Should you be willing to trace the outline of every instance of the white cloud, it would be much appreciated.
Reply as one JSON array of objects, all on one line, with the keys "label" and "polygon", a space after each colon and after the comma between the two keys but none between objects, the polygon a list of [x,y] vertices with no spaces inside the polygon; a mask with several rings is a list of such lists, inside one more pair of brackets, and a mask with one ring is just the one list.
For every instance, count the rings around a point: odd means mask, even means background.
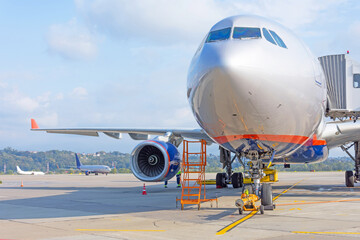
[{"label": "white cloud", "polygon": [[6,82],[3,82],[3,86],[0,89],[0,115],[3,121],[10,122],[21,122],[26,121],[27,118],[31,116],[40,116],[53,115],[54,113],[51,108],[52,103],[60,100],[55,96],[54,96],[49,92],[45,92],[37,96],[31,96],[28,94],[21,91],[17,86],[10,84]]},{"label": "white cloud", "polygon": [[50,26],[47,35],[47,41],[49,52],[57,54],[65,58],[72,59],[92,59],[96,56],[97,52],[96,40],[95,36],[91,33],[89,29],[79,24],[76,19],[73,19],[68,22],[64,24],[57,24]]},{"label": "white cloud", "polygon": [[349,39],[352,39],[356,41],[357,43],[359,38],[360,40],[360,21],[356,21],[354,22],[350,25],[348,29],[348,33],[349,37],[352,37]]},{"label": "white cloud", "polygon": [[6,83],[2,81],[0,81],[0,88],[6,88],[8,86],[7,83]]},{"label": "white cloud", "polygon": [[40,127],[44,126],[49,127],[54,127],[58,126],[58,114],[56,112],[52,112],[52,113],[47,112],[47,113],[41,116],[36,118],[36,120]]},{"label": "white cloud", "polygon": [[273,19],[283,24],[289,28],[294,29],[311,24],[324,17],[329,21],[335,17],[333,11],[325,11],[335,7],[345,2],[347,0],[289,0],[285,1],[281,0],[258,0],[256,1],[231,1],[234,7],[239,10],[243,13],[249,13],[266,17]]},{"label": "white cloud", "polygon": [[74,88],[71,92],[70,95],[77,98],[84,99],[86,96],[87,98],[88,93],[86,89],[82,87],[78,87]]},{"label": "white cloud", "polygon": [[147,1],[135,0],[130,1],[122,0],[115,0],[109,1],[95,0],[90,2],[79,0],[75,1],[78,8],[90,25],[96,25],[98,29],[105,33],[109,33],[124,40],[130,39],[147,44],[148,41],[159,41],[160,43],[169,42],[186,42],[195,40],[200,41],[199,36],[203,36],[214,23],[226,15],[225,9],[217,1],[197,0],[199,1],[185,0],[180,1],[170,0],[151,0]]},{"label": "white cloud", "polygon": [[194,126],[194,118],[192,113],[190,107],[186,106],[179,108],[173,110],[171,115],[167,116],[169,117],[164,117],[163,121],[162,122],[164,126],[173,127],[179,127],[190,126]]},{"label": "white cloud", "polygon": [[2,95],[2,103],[7,107],[5,108],[26,112],[34,112],[40,106],[40,102],[35,99],[22,94],[17,88],[11,88],[13,89],[5,88]]},{"label": "white cloud", "polygon": [[101,32],[115,36],[119,39],[139,42],[145,45],[149,45],[149,41],[152,43],[173,43],[199,42],[208,30],[217,22],[223,18],[233,15],[246,14],[253,14],[271,18],[278,21],[288,27],[293,29],[311,24],[321,19],[335,19],[334,11],[325,11],[331,8],[334,9],[347,0],[288,0],[290,1],[276,0],[238,1],[227,0],[223,1],[215,0],[184,0],[180,1],[176,0],[134,0],[130,1],[124,0],[95,0],[89,1],[75,0],[76,6],[90,26],[96,25]]}]

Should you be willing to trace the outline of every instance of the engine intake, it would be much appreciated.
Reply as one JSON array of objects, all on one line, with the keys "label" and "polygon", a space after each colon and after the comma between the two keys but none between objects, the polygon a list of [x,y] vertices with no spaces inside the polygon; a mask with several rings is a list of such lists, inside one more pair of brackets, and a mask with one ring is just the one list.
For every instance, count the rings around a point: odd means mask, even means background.
[{"label": "engine intake", "polygon": [[177,149],[173,144],[165,142],[154,140],[149,140],[141,143],[136,146],[132,152],[131,167],[133,173],[139,180],[144,181],[150,182],[159,181],[165,181],[171,179],[179,171],[180,165],[180,154]]}]

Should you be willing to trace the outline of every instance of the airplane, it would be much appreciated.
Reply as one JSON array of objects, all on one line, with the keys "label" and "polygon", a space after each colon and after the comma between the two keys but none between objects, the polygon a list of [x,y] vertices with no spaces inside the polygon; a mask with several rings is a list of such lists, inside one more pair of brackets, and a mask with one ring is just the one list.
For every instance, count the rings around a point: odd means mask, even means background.
[{"label": "airplane", "polygon": [[85,175],[90,175],[90,173],[95,173],[95,175],[98,175],[99,173],[106,174],[106,175],[111,171],[110,167],[109,167],[105,165],[82,165],[77,154],[75,154],[77,167],[81,172],[85,172]]},{"label": "airplane", "polygon": [[[241,163],[247,158],[249,169],[248,173],[254,183],[247,187],[260,197],[263,205],[272,206],[272,189],[270,183],[261,183],[260,179],[264,174],[263,170],[276,164],[285,164],[313,163],[326,160],[330,149],[341,147],[349,154],[347,144],[353,143],[355,147],[355,171],[345,171],[346,187],[353,187],[355,182],[360,181],[360,149],[358,143],[360,136],[360,124],[349,122],[349,119],[356,121],[359,116],[359,105],[350,110],[335,109],[333,93],[338,88],[327,84],[328,77],[320,61],[298,37],[288,29],[273,21],[262,17],[249,15],[227,17],[215,24],[206,35],[194,55],[188,70],[187,85],[187,99],[200,129],[193,129],[79,128],[40,129],[33,118],[31,130],[52,133],[73,134],[98,137],[100,133],[119,140],[122,133],[127,133],[133,140],[144,140],[132,150],[131,168],[133,173],[140,181],[163,181],[171,179],[179,169],[180,155],[177,148],[185,138],[191,139],[204,140],[209,144],[219,144],[220,160],[227,173],[217,173],[216,184],[222,188],[231,182],[234,188],[243,187],[243,173],[232,172],[231,164],[235,158]],[[360,97],[360,88],[355,88],[356,95]],[[149,139],[149,135],[156,135],[155,139]]]},{"label": "airplane", "polygon": [[40,171],[22,171],[19,166],[16,166],[17,170],[17,173],[21,175],[45,175],[45,173]]}]

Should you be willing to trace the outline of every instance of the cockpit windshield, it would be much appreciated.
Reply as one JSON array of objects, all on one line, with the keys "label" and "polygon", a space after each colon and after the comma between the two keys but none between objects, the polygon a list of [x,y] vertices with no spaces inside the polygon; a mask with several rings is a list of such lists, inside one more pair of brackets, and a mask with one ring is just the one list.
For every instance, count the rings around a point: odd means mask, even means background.
[{"label": "cockpit windshield", "polygon": [[287,47],[283,41],[274,31],[270,30],[269,30],[271,34],[276,42],[280,47],[287,48]]},{"label": "cockpit windshield", "polygon": [[231,27],[227,28],[210,32],[206,41],[207,43],[210,42],[219,41],[229,39],[231,31]]},{"label": "cockpit windshield", "polygon": [[240,27],[236,27],[234,28],[233,37],[235,39],[246,39],[261,38],[261,33],[259,28],[252,28]]}]

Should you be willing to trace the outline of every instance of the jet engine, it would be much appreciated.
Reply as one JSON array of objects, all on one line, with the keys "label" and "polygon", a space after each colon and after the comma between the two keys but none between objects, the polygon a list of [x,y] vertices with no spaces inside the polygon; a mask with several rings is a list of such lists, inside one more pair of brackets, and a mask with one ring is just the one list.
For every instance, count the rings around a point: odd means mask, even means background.
[{"label": "jet engine", "polygon": [[131,168],[133,173],[139,180],[148,182],[165,181],[171,179],[179,171],[180,167],[180,154],[177,149],[172,143],[155,140],[147,140],[137,145],[132,152],[131,164]]}]

